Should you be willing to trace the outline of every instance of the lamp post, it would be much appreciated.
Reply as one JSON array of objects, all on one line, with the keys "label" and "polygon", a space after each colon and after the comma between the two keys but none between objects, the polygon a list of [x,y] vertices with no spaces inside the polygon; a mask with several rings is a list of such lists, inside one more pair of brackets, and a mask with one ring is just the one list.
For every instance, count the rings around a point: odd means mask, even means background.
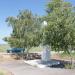
[{"label": "lamp post", "polygon": [[47,26],[47,21],[43,21],[42,25],[43,27]]},{"label": "lamp post", "polygon": [[43,62],[47,62],[50,61],[50,53],[49,46],[47,45],[43,45],[44,41],[45,32],[45,28],[47,25],[47,21],[43,21],[42,26],[43,30],[44,29],[43,33],[43,37],[42,41],[43,49],[41,58]]},{"label": "lamp post", "polygon": [[42,45],[43,47],[44,43],[44,39],[45,33],[45,28],[48,24],[47,25],[47,21],[43,21],[42,24],[43,34]]}]

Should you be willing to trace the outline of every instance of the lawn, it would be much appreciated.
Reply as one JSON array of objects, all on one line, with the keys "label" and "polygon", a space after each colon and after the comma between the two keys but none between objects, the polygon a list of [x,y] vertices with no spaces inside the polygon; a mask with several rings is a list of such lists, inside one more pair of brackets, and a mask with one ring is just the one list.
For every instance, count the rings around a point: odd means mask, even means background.
[{"label": "lawn", "polygon": [[7,71],[3,69],[0,69],[0,75],[13,75]]},{"label": "lawn", "polygon": [[28,51],[32,53],[36,52],[40,52],[44,49],[41,47],[33,47]]},{"label": "lawn", "polygon": [[75,52],[74,52],[70,54],[66,53],[63,53],[59,55],[63,58],[67,58],[67,59],[71,58],[75,60]]},{"label": "lawn", "polygon": [[7,49],[11,47],[10,46],[5,44],[1,44],[3,45],[0,45],[0,52],[6,52]]},{"label": "lawn", "polygon": [[[3,45],[0,45],[0,52],[6,52],[6,50],[10,48],[10,46],[5,44],[1,44]],[[31,52],[38,52],[42,51],[42,47],[33,47],[28,51]]]}]

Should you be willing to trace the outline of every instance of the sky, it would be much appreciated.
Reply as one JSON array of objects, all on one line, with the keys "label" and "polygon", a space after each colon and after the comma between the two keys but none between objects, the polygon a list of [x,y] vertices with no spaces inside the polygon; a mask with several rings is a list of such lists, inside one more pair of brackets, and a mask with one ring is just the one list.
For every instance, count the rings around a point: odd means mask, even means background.
[{"label": "sky", "polygon": [[[31,10],[34,14],[43,15],[45,14],[45,11],[46,5],[49,0],[1,0],[0,3],[0,44],[5,44],[7,43],[2,40],[4,37],[10,36],[10,35],[12,32],[12,28],[8,26],[8,25],[5,21],[7,17],[12,16],[16,16],[19,12],[19,10],[27,9]],[[75,4],[75,0],[65,0],[70,2],[74,5]]]}]

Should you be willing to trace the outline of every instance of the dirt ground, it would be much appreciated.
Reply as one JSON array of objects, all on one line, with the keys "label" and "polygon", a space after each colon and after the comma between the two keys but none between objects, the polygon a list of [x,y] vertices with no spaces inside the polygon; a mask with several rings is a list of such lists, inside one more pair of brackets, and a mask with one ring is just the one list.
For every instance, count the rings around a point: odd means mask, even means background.
[{"label": "dirt ground", "polygon": [[[63,69],[60,69],[60,71],[58,71],[59,69],[53,69],[53,68],[49,69],[46,68],[46,69],[39,69],[40,68],[33,67],[29,65],[24,63],[24,61],[21,60],[15,61],[16,59],[15,60],[16,56],[13,55],[12,57],[10,54],[0,54],[0,65],[2,65],[0,67],[1,68],[0,70],[3,71],[5,73],[5,75],[13,75],[14,74],[14,75],[23,75],[26,74],[26,75],[34,75],[37,74],[37,75],[39,74],[39,75],[50,75],[51,74],[51,75],[56,75],[57,74],[57,75],[65,75],[68,74],[68,75],[75,75],[75,71],[72,72],[70,72],[66,70],[65,69],[63,70]],[[51,57],[52,59],[61,59],[60,56],[58,54],[51,55]],[[1,67],[2,66],[3,68],[5,68],[5,69],[3,69]],[[12,72],[13,74],[9,73]],[[9,70],[8,72],[7,70]],[[42,70],[44,70],[43,72]],[[1,63],[4,62],[4,63]],[[33,72],[34,69],[34,72]],[[9,64],[11,64],[9,65]],[[7,69],[5,70],[5,69]],[[9,71],[11,71],[9,72]],[[10,62],[9,62],[10,61]],[[67,71],[67,72],[66,71]]]},{"label": "dirt ground", "polygon": [[15,60],[16,56],[8,54],[0,54],[0,64],[2,62],[13,61]]},{"label": "dirt ground", "polygon": [[[0,62],[2,62],[13,61],[17,59],[18,59],[18,57],[14,55],[8,54],[6,54],[0,53]],[[66,57],[68,58],[64,57],[63,59],[60,55],[61,54],[52,54],[51,57],[51,59],[62,60],[66,60],[64,61],[69,60],[71,60],[71,57]]]},{"label": "dirt ground", "polygon": [[75,63],[75,59],[74,59],[69,56],[70,57],[66,56],[68,57],[61,57],[61,55],[57,53],[58,54],[55,54],[51,55],[52,60],[53,59],[65,61],[71,61],[72,58],[72,62],[73,60]]}]

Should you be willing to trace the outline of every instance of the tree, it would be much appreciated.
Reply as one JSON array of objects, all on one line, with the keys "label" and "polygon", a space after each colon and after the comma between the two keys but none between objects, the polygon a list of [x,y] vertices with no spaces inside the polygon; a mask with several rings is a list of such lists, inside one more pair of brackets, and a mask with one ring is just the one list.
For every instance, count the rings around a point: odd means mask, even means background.
[{"label": "tree", "polygon": [[18,15],[15,17],[8,17],[6,20],[6,21],[8,24],[8,25],[12,27],[13,31],[11,35],[11,37],[6,37],[5,40],[9,43],[11,47],[26,48],[28,49],[34,46],[39,46],[40,42],[41,44],[41,38],[42,40],[41,36],[42,36],[40,32],[41,18],[36,15],[33,15],[31,11],[27,10],[22,10],[24,11],[20,11]]},{"label": "tree", "polygon": [[66,2],[63,0],[51,0],[47,5],[47,11],[46,9],[47,14],[44,18],[48,23],[48,25],[45,29],[45,39],[44,43],[50,45],[52,45],[50,46],[54,49],[52,50],[58,51],[62,50],[66,52],[70,52],[68,50],[69,45],[70,46],[72,47],[75,46],[75,12],[72,5],[68,2]]}]

